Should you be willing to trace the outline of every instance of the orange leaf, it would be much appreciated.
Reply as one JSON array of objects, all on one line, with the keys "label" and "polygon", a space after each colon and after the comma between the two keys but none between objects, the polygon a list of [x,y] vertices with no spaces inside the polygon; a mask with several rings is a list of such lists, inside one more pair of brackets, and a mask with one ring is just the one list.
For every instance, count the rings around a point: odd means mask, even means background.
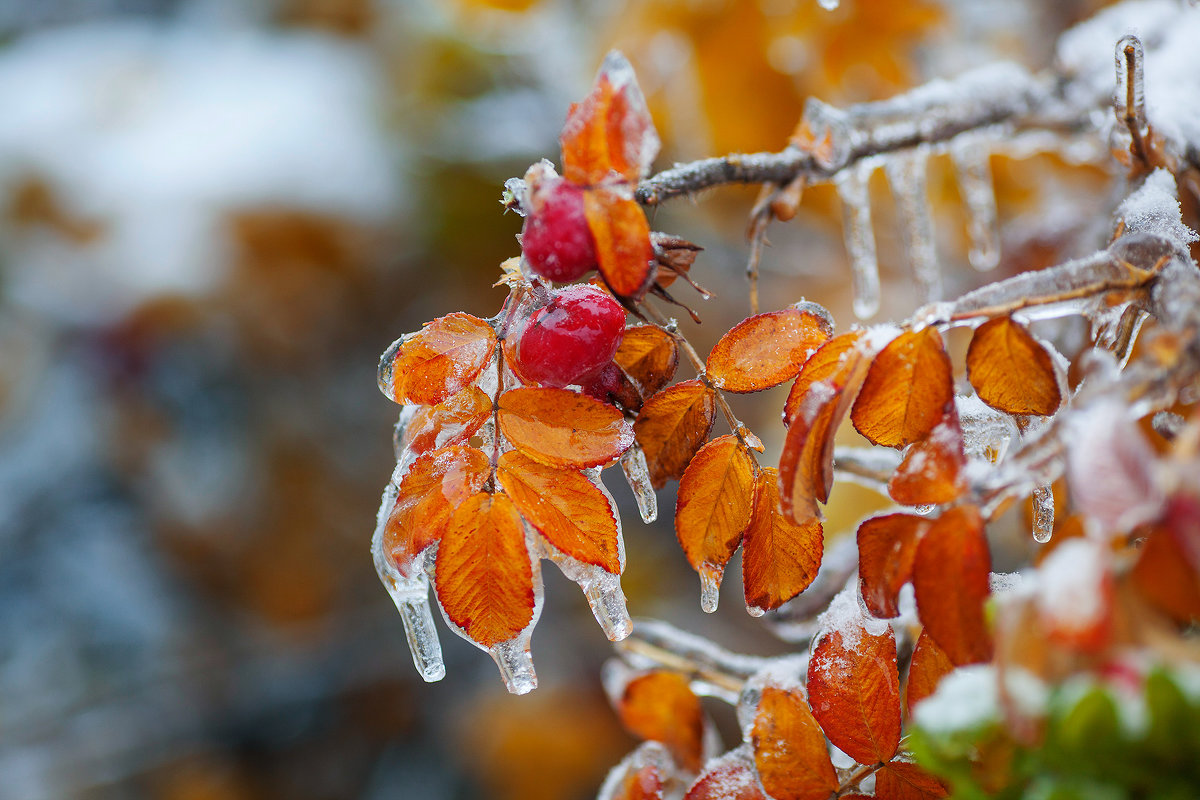
[{"label": "orange leaf", "polygon": [[1048,640],[1082,652],[1097,653],[1107,647],[1112,640],[1115,585],[1111,550],[1108,544],[1091,537],[1080,537],[1060,544],[1039,566],[1035,597],[1039,620]]},{"label": "orange leaf", "polygon": [[706,764],[704,771],[686,794],[684,800],[769,800],[759,783],[754,764],[742,748],[738,748]]},{"label": "orange leaf", "polygon": [[486,321],[465,313],[453,313],[427,323],[419,332],[403,337],[391,346],[381,359],[379,381],[384,394],[398,403],[409,404],[435,405],[456,394],[474,381],[493,353],[496,343],[495,333]]},{"label": "orange leaf", "polygon": [[990,660],[992,646],[983,607],[989,594],[990,555],[982,518],[975,506],[960,506],[951,509],[935,520],[918,545],[913,568],[913,580],[919,616],[928,633],[956,666]]},{"label": "orange leaf", "polygon": [[[807,677],[807,689],[813,713],[831,742],[856,761],[867,765],[889,760],[895,753],[900,739],[901,713],[895,636],[889,624],[876,620],[869,623],[880,631],[874,634],[865,626],[854,596],[848,594],[842,603],[850,607],[851,613],[837,615],[836,628],[820,634],[810,660]],[[830,613],[841,612],[836,599]]]},{"label": "orange leaf", "polygon": [[[817,502],[826,502],[833,482],[833,450],[836,431],[867,371],[870,363],[869,356],[853,344],[858,340],[857,332],[849,347],[841,343],[847,335],[837,337],[819,350],[805,366],[797,380],[797,386],[806,384],[807,388],[796,406],[796,412],[790,422],[779,464],[780,505],[790,518],[801,524],[818,517]],[[813,373],[826,376],[815,379],[808,373],[811,364]]]},{"label": "orange leaf", "polygon": [[943,677],[955,668],[946,654],[923,629],[917,640],[911,660],[907,680],[905,702],[909,715],[919,702],[932,694]]},{"label": "orange leaf", "polygon": [[655,488],[662,488],[668,480],[681,477],[691,459],[706,441],[714,423],[716,403],[714,392],[698,380],[687,380],[674,385],[656,394],[647,401],[639,413],[633,427],[638,444],[642,447],[648,465],[652,483]]},{"label": "orange leaf", "polygon": [[663,800],[663,782],[662,777],[656,765],[652,764],[647,764],[638,769],[633,771],[626,775],[621,787],[615,794],[611,795],[611,800]]},{"label": "orange leaf", "polygon": [[969,346],[966,359],[967,377],[982,401],[993,408],[1012,414],[1048,416],[1056,411],[1062,399],[1052,359],[1049,354],[1024,327],[1008,316],[987,321],[976,330]]},{"label": "orange leaf", "polygon": [[627,684],[616,708],[623,725],[638,738],[662,742],[682,766],[692,773],[699,771],[702,757],[704,718],[699,698],[693,693],[686,678],[677,672],[655,671],[634,678]]},{"label": "orange leaf", "polygon": [[911,578],[918,542],[930,525],[929,520],[915,515],[896,513],[870,518],[862,522],[857,533],[859,556],[859,572],[862,596],[870,614],[880,618],[893,618],[899,615],[897,599],[900,590]]},{"label": "orange leaf", "polygon": [[1132,581],[1139,591],[1156,607],[1181,624],[1200,618],[1200,571],[1196,562],[1195,548],[1188,543],[1200,541],[1200,506],[1195,499],[1183,494],[1169,499],[1164,520],[1152,526],[1132,571]]},{"label": "orange leaf", "polygon": [[675,516],[675,527],[678,539],[686,557],[705,585],[719,585],[724,568],[740,543],[751,516],[755,464],[746,447],[733,434],[714,439],[699,450],[689,463],[680,481]]},{"label": "orange leaf", "polygon": [[845,368],[843,358],[860,344],[863,334],[863,330],[853,330],[835,337],[819,347],[804,364],[786,400],[783,418],[785,426],[789,426],[814,383],[833,379],[837,384],[837,377]]},{"label": "orange leaf", "polygon": [[614,359],[629,378],[634,381],[642,396],[643,400],[652,396],[663,388],[673,377],[678,365],[678,348],[674,338],[665,331],[650,325],[627,327]]},{"label": "orange leaf", "polygon": [[764,787],[770,795],[778,800],[824,800],[838,788],[838,779],[831,762],[824,735],[801,692],[766,686],[759,702],[751,733],[755,764]]},{"label": "orange leaf", "polygon": [[949,788],[943,782],[914,763],[896,760],[889,763],[876,773],[876,784],[875,797],[879,800],[936,800],[949,796]]},{"label": "orange leaf", "polygon": [[479,388],[473,386],[434,406],[422,406],[408,424],[403,433],[401,444],[417,454],[422,454],[434,448],[466,443],[482,426],[492,412],[492,399]]},{"label": "orange leaf", "polygon": [[618,549],[618,533],[615,518],[606,496],[581,472],[548,466],[532,459],[517,451],[510,451],[500,456],[497,474],[499,482],[522,516],[540,532],[550,544],[567,555],[582,562],[599,566],[614,574],[621,571]]},{"label": "orange leaf", "polygon": [[441,538],[451,520],[455,508],[482,488],[490,473],[490,463],[486,455],[478,449],[455,445],[433,450],[415,460],[401,482],[397,499],[386,523],[383,542],[383,548],[402,575],[408,576],[412,560],[427,547]]},{"label": "orange leaf", "polygon": [[919,331],[902,333],[879,352],[871,366],[851,413],[851,419],[856,429],[873,444],[899,448],[922,439],[940,421],[945,405],[953,400],[952,366],[936,328],[928,327]]},{"label": "orange leaf", "polygon": [[895,501],[904,505],[940,505],[957,499],[967,489],[963,472],[966,462],[962,433],[954,403],[952,399],[944,409],[942,419],[924,438],[912,445],[888,482],[888,493]]},{"label": "orange leaf", "polygon": [[500,395],[498,420],[501,432],[516,447],[529,456],[552,466],[586,468],[608,463],[622,454],[634,441],[629,423],[615,407],[580,394],[563,389],[544,387],[524,387],[507,391]]},{"label": "orange leaf", "polygon": [[448,618],[474,641],[486,648],[513,638],[532,621],[535,601],[532,583],[532,568],[521,518],[511,500],[503,494],[477,493],[457,508],[439,547],[435,575],[437,596]]},{"label": "orange leaf", "polygon": [[567,179],[582,185],[596,184],[615,174],[626,181],[636,182],[649,167],[659,149],[659,141],[643,95],[637,84],[631,66],[624,56],[615,51],[608,54],[599,72],[592,90],[584,100],[571,106],[560,139],[563,157],[563,172]]},{"label": "orange leaf", "polygon": [[715,386],[731,392],[743,393],[759,391],[779,384],[796,376],[810,355],[832,335],[832,322],[823,309],[808,303],[800,303],[785,309],[751,316],[735,326],[716,343],[707,360],[706,371]]},{"label": "orange leaf", "polygon": [[641,208],[630,196],[607,188],[585,189],[584,196],[585,216],[595,241],[598,270],[610,290],[619,298],[640,299],[653,281],[655,269],[655,259],[650,237],[649,225]]},{"label": "orange leaf", "polygon": [[762,469],[755,480],[753,512],[743,540],[743,583],[747,608],[768,610],[775,609],[802,592],[813,582],[820,567],[823,553],[823,530],[819,520],[813,519],[798,525],[783,514],[779,499],[777,472],[772,469]]}]

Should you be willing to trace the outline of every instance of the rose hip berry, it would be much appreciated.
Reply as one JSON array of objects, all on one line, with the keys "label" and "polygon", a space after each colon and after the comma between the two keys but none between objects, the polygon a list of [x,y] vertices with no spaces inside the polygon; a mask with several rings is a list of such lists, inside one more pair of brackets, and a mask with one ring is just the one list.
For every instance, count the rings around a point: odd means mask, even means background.
[{"label": "rose hip berry", "polygon": [[596,266],[595,242],[586,220],[582,188],[556,176],[541,182],[534,190],[530,199],[531,208],[524,225],[521,242],[526,261],[533,272],[542,277],[557,282],[566,282],[578,279]]},{"label": "rose hip berry", "polygon": [[519,336],[516,352],[516,369],[524,378],[546,386],[559,387],[580,383],[609,364],[616,353],[624,332],[625,312],[617,302],[600,289],[587,285],[575,285],[556,291],[550,303],[533,314]]}]

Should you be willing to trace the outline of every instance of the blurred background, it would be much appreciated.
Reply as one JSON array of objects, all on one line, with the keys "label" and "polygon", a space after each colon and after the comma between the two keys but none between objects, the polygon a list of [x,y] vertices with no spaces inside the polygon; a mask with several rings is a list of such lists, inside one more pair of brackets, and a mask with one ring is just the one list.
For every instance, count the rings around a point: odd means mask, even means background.
[{"label": "blurred background", "polygon": [[[491,287],[503,259],[516,254],[520,219],[500,212],[500,184],[542,156],[558,160],[557,135],[570,102],[582,98],[605,51],[619,46],[635,65],[666,146],[658,165],[727,152],[782,149],[809,94],[836,104],[886,97],[911,85],[1000,57],[1046,66],[1057,33],[1101,3],[845,0],[831,12],[811,0],[662,0],[598,3],[541,0],[0,0],[0,798],[237,798],[591,798],[607,769],[634,745],[609,712],[597,675],[609,648],[576,587],[547,568],[547,607],[532,642],[542,688],[524,698],[507,697],[489,658],[442,628],[449,677],[425,686],[412,667],[398,616],[374,574],[368,549],[379,494],[392,469],[391,432],[397,409],[375,390],[377,356],[394,338],[452,310],[492,316],[504,295]],[[743,612],[735,563],[720,614],[702,617],[693,576],[670,530],[673,489],[659,493],[663,520],[644,527],[618,479],[629,559],[625,585],[633,615],[662,617],[731,647],[764,654],[786,649]],[[1105,176],[1045,159],[1018,162],[994,161],[1002,219],[1007,221],[1004,271],[1048,263],[1071,250]],[[656,211],[651,223],[706,247],[692,274],[719,297],[696,305],[706,323],[684,328],[702,351],[748,311],[742,276],[747,250],[742,234],[754,190],[724,189]],[[768,308],[808,296],[830,306],[841,329],[852,321],[839,216],[832,190],[811,190],[795,223],[774,226],[762,267]],[[885,190],[873,185],[886,294],[882,318],[908,314],[916,304]],[[935,167],[930,179],[944,260],[964,262],[963,218],[949,169]],[[784,388],[737,406],[777,455]],[[879,500],[850,485],[830,509],[829,535],[839,535]]]}]

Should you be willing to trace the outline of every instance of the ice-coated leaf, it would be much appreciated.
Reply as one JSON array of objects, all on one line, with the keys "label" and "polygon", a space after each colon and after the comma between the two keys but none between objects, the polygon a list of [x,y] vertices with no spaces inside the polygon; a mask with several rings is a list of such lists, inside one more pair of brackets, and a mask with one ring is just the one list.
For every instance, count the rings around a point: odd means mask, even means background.
[{"label": "ice-coated leaf", "polygon": [[775,800],[824,800],[838,788],[838,779],[831,762],[824,735],[799,687],[783,688],[768,685],[763,688],[751,730],[751,740],[754,752],[754,761],[763,785]]},{"label": "ice-coated leaf", "polygon": [[1181,495],[1168,501],[1166,514],[1160,522],[1151,526],[1132,572],[1133,584],[1154,606],[1182,625],[1200,619],[1200,561],[1195,543],[1200,541],[1200,504],[1192,497]]},{"label": "ice-coated leaf", "polygon": [[943,782],[914,763],[906,761],[894,760],[887,764],[876,773],[875,797],[879,800],[938,800],[949,796],[949,789]]},{"label": "ice-coated leaf", "polygon": [[437,596],[448,618],[481,646],[489,648],[514,638],[533,620],[535,604],[532,569],[521,518],[513,502],[506,495],[481,492],[469,498],[457,508],[438,549],[435,573]]},{"label": "ice-coated leaf", "polygon": [[617,297],[636,300],[642,297],[653,281],[656,262],[650,238],[649,224],[641,207],[626,193],[607,188],[585,189],[584,206],[587,223],[595,241],[598,269],[607,286]]},{"label": "ice-coated leaf", "polygon": [[941,421],[922,439],[910,447],[901,463],[888,481],[888,494],[898,503],[909,506],[940,505],[957,499],[967,488],[963,472],[966,465],[962,431],[958,419],[955,403],[951,401],[945,406]]},{"label": "ice-coated leaf", "polygon": [[1099,652],[1110,643],[1112,632],[1115,584],[1111,552],[1108,543],[1089,537],[1078,537],[1062,541],[1039,565],[1036,586],[1035,603],[1042,626],[1051,641],[1084,652]]},{"label": "ice-coated leaf", "polygon": [[1062,399],[1052,359],[1043,347],[1018,323],[1010,317],[1001,317],[986,322],[975,331],[967,353],[966,364],[968,378],[981,400],[992,407],[1011,414],[1048,416],[1056,411]]},{"label": "ice-coated leaf", "polygon": [[909,666],[906,688],[905,703],[907,711],[911,715],[913,709],[920,701],[933,694],[940,680],[954,668],[949,658],[923,629],[917,640]]},{"label": "ice-coated leaf", "polygon": [[701,774],[685,795],[684,800],[770,800],[765,793],[756,773],[754,762],[747,747],[742,746],[708,762]]},{"label": "ice-coated leaf", "polygon": [[704,715],[699,699],[692,691],[686,677],[679,673],[664,671],[653,671],[634,677],[626,684],[617,704],[617,711],[622,723],[631,733],[639,738],[663,743],[682,767],[693,774],[700,770],[703,747]]},{"label": "ice-coated leaf", "polygon": [[635,436],[645,455],[653,486],[657,489],[663,487],[668,480],[680,478],[691,459],[707,440],[715,420],[716,402],[714,392],[698,380],[687,380],[674,385],[656,394],[645,403],[633,425]]},{"label": "ice-coated leaf", "polygon": [[613,176],[634,183],[648,170],[658,151],[660,143],[643,95],[637,83],[632,66],[621,52],[613,51],[606,56],[591,91],[581,102],[572,105],[560,137],[564,177],[576,183],[586,185],[597,184]]},{"label": "ice-coated leaf", "polygon": [[[675,516],[675,528],[678,540],[689,562],[701,577],[702,585],[719,587],[725,566],[741,542],[743,533],[750,522],[755,478],[755,462],[745,446],[736,436],[726,435],[713,440],[700,449],[689,463],[680,481]],[[716,611],[715,603],[711,608],[705,606],[704,611]],[[715,592],[705,593],[715,600]]]},{"label": "ice-coated leaf", "polygon": [[611,770],[597,796],[597,800],[663,800],[665,784],[676,770],[670,755],[659,742],[649,741],[643,743]]},{"label": "ice-coated leaf", "polygon": [[679,361],[678,347],[673,336],[655,326],[641,325],[626,328],[614,360],[627,376],[634,381],[644,400],[654,395],[670,382],[674,375]]},{"label": "ice-coated leaf", "polygon": [[396,502],[387,519],[383,537],[383,551],[402,576],[411,577],[413,559],[443,535],[456,508],[468,498],[481,490],[490,473],[490,464],[486,455],[478,449],[460,445],[455,445],[434,450],[415,460],[400,484]]},{"label": "ice-coated leaf", "polygon": [[400,447],[406,447],[418,455],[440,447],[464,444],[481,428],[492,412],[492,399],[478,387],[473,386],[434,406],[420,406],[405,428],[399,441]]},{"label": "ice-coated leaf", "polygon": [[901,333],[879,352],[872,363],[851,413],[851,419],[856,429],[874,444],[901,448],[921,439],[941,420],[944,407],[953,400],[952,366],[936,328],[929,327],[918,331]]},{"label": "ice-coated leaf", "polygon": [[859,608],[856,593],[849,588],[837,596],[819,620],[820,628],[809,663],[807,677],[808,698],[814,715],[832,744],[860,763],[870,764],[889,760],[895,753],[900,739],[901,715],[895,635],[888,623],[863,616]]},{"label": "ice-coated leaf", "polygon": [[618,530],[609,501],[589,479],[578,471],[548,466],[517,451],[510,451],[500,456],[497,473],[497,479],[520,513],[554,547],[579,561],[601,567],[611,573],[619,573],[621,569],[617,542]]},{"label": "ice-coated leaf", "polygon": [[835,337],[819,347],[805,363],[788,395],[783,414],[784,426],[788,426],[796,415],[809,390],[815,383],[834,379],[845,370],[845,361],[850,357],[849,352],[861,345],[864,333],[860,330],[854,330]]},{"label": "ice-coated leaf", "polygon": [[420,331],[397,340],[381,357],[379,372],[379,385],[385,395],[397,403],[435,405],[458,393],[473,382],[491,357],[496,344],[495,332],[486,321],[465,313],[453,313],[427,323]]},{"label": "ice-coated leaf", "polygon": [[706,373],[716,387],[738,393],[756,392],[784,382],[796,376],[810,355],[832,335],[833,323],[827,312],[815,304],[803,303],[777,311],[754,315],[737,324],[716,343],[707,360]]},{"label": "ice-coated leaf", "polygon": [[947,511],[933,523],[918,544],[913,567],[913,581],[919,617],[928,633],[956,666],[990,660],[992,644],[985,616],[985,603],[990,593],[989,574],[991,570],[990,554],[981,515],[975,506],[958,506]]},{"label": "ice-coated leaf", "polygon": [[542,387],[523,387],[504,392],[499,399],[498,421],[501,432],[517,448],[530,457],[552,466],[584,468],[605,464],[620,456],[633,442],[632,430],[620,411],[613,406],[565,389]]},{"label": "ice-coated leaf", "polygon": [[893,618],[899,615],[897,600],[900,590],[911,578],[918,543],[930,526],[930,521],[924,517],[901,513],[895,513],[870,518],[862,522],[857,533],[859,556],[859,573],[862,597],[867,608],[874,616],[881,618]]},{"label": "ice-coated leaf", "polygon": [[776,470],[767,468],[760,471],[755,480],[753,512],[743,540],[743,584],[747,608],[754,612],[776,609],[809,587],[817,576],[823,556],[823,531],[820,521],[814,518],[799,525],[783,514],[778,492],[778,476]]},{"label": "ice-coated leaf", "polygon": [[[781,505],[786,515],[800,525],[819,516],[817,502],[826,502],[833,482],[833,455],[835,434],[868,370],[870,358],[860,346],[858,332],[837,337],[818,350],[805,366],[797,380],[797,385],[806,387],[796,406],[796,410],[790,421],[779,464],[779,486]],[[815,378],[809,374],[811,365],[812,372],[826,377]]]}]

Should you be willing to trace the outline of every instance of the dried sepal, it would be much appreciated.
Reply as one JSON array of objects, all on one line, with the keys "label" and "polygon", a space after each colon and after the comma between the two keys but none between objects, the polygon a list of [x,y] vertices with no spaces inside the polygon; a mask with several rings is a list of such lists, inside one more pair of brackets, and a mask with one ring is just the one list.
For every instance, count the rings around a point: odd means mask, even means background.
[{"label": "dried sepal", "polygon": [[608,463],[621,455],[634,441],[629,423],[615,407],[580,394],[563,389],[544,387],[524,387],[507,391],[500,395],[498,417],[500,431],[517,448],[530,457],[552,466],[586,468]]},{"label": "dried sepal", "polygon": [[905,705],[907,712],[911,715],[913,708],[921,701],[932,694],[943,677],[955,668],[946,654],[923,629],[917,640],[910,663],[906,684]]},{"label": "dried sepal", "polygon": [[647,400],[633,425],[635,436],[645,455],[653,486],[657,489],[665,485],[668,480],[680,478],[691,459],[707,440],[715,420],[716,402],[714,392],[699,380],[687,380],[667,388]]},{"label": "dried sepal", "polygon": [[897,600],[902,586],[911,580],[918,543],[930,526],[930,520],[903,512],[869,518],[860,524],[857,534],[861,593],[866,606],[872,615],[881,618],[893,618],[899,615]]},{"label": "dried sepal", "polygon": [[627,328],[615,356],[614,360],[624,373],[633,380],[644,400],[654,395],[670,382],[678,366],[679,358],[678,346],[673,336],[657,327],[649,325],[640,325]]},{"label": "dried sepal", "polygon": [[597,566],[617,575],[621,571],[616,520],[607,498],[588,478],[578,471],[548,466],[517,451],[509,451],[500,457],[496,476],[501,486],[524,518],[555,548],[578,561]]},{"label": "dried sepal", "polygon": [[397,340],[381,357],[379,372],[379,385],[386,397],[403,404],[437,405],[473,383],[494,352],[496,341],[495,332],[487,322],[471,315],[459,312],[450,314],[427,323],[420,331]]},{"label": "dried sepal", "polygon": [[505,495],[480,492],[458,506],[439,546],[435,574],[437,596],[448,618],[478,644],[490,647],[513,638],[532,622],[535,601],[532,583],[532,569],[521,518],[512,501]]},{"label": "dried sepal", "polygon": [[959,506],[949,510],[936,520],[919,542],[913,566],[913,581],[919,617],[929,634],[956,666],[985,661],[991,658],[992,644],[985,615],[985,603],[990,593],[989,576],[991,568],[990,555],[982,517],[975,506]]},{"label": "dried sepal", "polygon": [[764,788],[775,800],[824,800],[838,788],[838,779],[832,764],[823,732],[799,688],[786,689],[768,685],[764,687],[754,717],[751,734],[755,765]]},{"label": "dried sepal", "polygon": [[888,494],[899,504],[912,506],[945,504],[959,498],[967,488],[964,472],[966,461],[963,436],[954,401],[952,400],[944,408],[942,418],[925,437],[911,446],[888,482]]},{"label": "dried sepal", "polygon": [[700,575],[704,586],[719,586],[725,566],[741,542],[743,533],[750,523],[755,479],[755,463],[749,451],[736,436],[726,435],[713,440],[700,449],[689,463],[680,481],[675,517],[675,527],[678,540],[690,564]]},{"label": "dried sepal", "polygon": [[699,699],[692,691],[686,677],[678,673],[666,671],[652,671],[632,678],[626,684],[616,704],[618,715],[623,725],[634,735],[642,739],[658,741],[665,745],[679,764],[693,774],[700,769],[703,751],[704,715]]},{"label": "dried sepal", "polygon": [[831,627],[818,634],[809,664],[807,679],[808,696],[814,715],[831,742],[856,761],[866,764],[889,760],[895,753],[900,740],[901,716],[896,641],[890,625],[878,620],[868,620],[858,613],[856,597],[849,597],[840,604],[836,598],[830,613],[848,606],[853,612],[827,622]]},{"label": "dried sepal", "polygon": [[584,206],[587,223],[595,241],[598,270],[608,288],[619,298],[630,300],[641,299],[654,281],[656,262],[650,239],[649,225],[641,208],[627,193],[607,188],[587,189],[584,194]]},{"label": "dried sepal", "polygon": [[1053,361],[1049,353],[1025,328],[1010,317],[999,317],[983,324],[975,331],[967,352],[966,365],[968,379],[982,401],[993,408],[1012,414],[1046,416],[1054,413],[1061,403],[1062,397]]},{"label": "dried sepal", "polygon": [[799,525],[784,514],[779,500],[777,471],[769,468],[760,470],[755,480],[753,509],[750,521],[743,538],[743,583],[746,606],[752,610],[773,610],[802,592],[814,581],[821,565],[823,550],[823,531],[820,521],[814,518]]},{"label": "dried sepal", "polygon": [[436,449],[416,459],[400,483],[397,500],[387,519],[383,539],[383,549],[402,576],[411,577],[411,564],[418,554],[442,537],[457,507],[482,489],[490,473],[490,463],[486,455],[476,448],[456,445]]},{"label": "dried sepal", "polygon": [[851,419],[856,429],[874,444],[900,448],[924,438],[942,418],[943,410],[953,399],[952,365],[936,328],[928,327],[918,331],[901,333],[875,356],[851,412]]},{"label": "dried sepal", "polygon": [[660,143],[643,95],[636,81],[632,67],[621,53],[613,51],[606,56],[590,93],[580,103],[572,104],[560,137],[564,177],[577,184],[592,185],[613,179],[635,182],[648,170],[659,149]]},{"label": "dried sepal", "polygon": [[812,353],[832,336],[832,321],[824,309],[809,303],[802,303],[781,310],[754,315],[737,324],[716,343],[707,360],[706,371],[713,384],[718,388],[737,393],[757,392],[794,378]]}]

